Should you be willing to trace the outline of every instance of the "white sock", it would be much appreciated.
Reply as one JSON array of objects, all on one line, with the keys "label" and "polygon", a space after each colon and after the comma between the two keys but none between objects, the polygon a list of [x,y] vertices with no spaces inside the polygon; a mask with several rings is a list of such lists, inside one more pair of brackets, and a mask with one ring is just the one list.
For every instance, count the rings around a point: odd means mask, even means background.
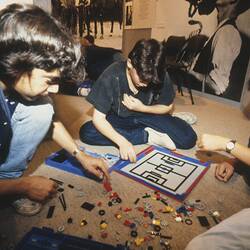
[{"label": "white sock", "polygon": [[174,143],[170,137],[165,133],[162,133],[155,130],[151,128],[148,127],[144,130],[148,132],[148,144],[153,145],[157,145],[165,147],[171,150],[175,150],[176,148],[175,144]]}]

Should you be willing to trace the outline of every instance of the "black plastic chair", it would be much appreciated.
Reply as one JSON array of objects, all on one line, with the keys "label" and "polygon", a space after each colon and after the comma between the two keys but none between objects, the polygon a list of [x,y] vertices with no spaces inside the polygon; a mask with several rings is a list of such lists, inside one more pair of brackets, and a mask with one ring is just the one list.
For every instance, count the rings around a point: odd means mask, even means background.
[{"label": "black plastic chair", "polygon": [[183,96],[182,86],[186,86],[190,95],[191,103],[194,104],[194,101],[188,73],[196,56],[200,52],[204,45],[208,37],[204,35],[200,35],[201,27],[200,29],[191,33],[188,39],[185,39],[185,37],[174,36],[170,36],[167,41],[163,43],[165,48],[166,58],[165,63],[170,76],[177,86],[178,92]]}]

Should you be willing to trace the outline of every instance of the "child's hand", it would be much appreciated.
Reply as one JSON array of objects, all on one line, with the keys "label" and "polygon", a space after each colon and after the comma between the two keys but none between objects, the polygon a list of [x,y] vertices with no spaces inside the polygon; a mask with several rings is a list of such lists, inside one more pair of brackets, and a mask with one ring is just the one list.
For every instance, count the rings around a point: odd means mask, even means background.
[{"label": "child's hand", "polygon": [[218,180],[226,182],[230,179],[234,172],[234,168],[230,163],[226,162],[223,162],[216,165],[215,173],[215,176]]},{"label": "child's hand", "polygon": [[136,162],[136,154],[133,146],[129,141],[125,140],[119,145],[120,157],[124,160],[129,160],[131,162]]},{"label": "child's hand", "polygon": [[124,94],[123,97],[123,102],[122,100],[123,105],[127,107],[130,111],[131,110],[139,112],[143,112],[144,108],[145,105],[138,99],[132,96],[130,96],[126,94]]}]

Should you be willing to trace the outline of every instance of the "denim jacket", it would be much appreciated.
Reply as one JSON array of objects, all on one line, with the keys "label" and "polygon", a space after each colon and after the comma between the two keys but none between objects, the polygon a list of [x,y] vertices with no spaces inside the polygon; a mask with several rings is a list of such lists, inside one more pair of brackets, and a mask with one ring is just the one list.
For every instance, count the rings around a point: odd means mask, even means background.
[{"label": "denim jacket", "polygon": [[8,155],[10,143],[12,136],[11,120],[11,116],[7,103],[6,103],[4,94],[1,88],[0,89],[0,164],[2,164],[6,159]]}]

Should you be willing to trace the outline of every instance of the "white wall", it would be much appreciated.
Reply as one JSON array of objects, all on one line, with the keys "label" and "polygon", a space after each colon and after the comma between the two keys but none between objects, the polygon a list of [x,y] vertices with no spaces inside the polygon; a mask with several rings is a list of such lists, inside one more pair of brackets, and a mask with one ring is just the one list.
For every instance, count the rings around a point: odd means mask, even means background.
[{"label": "white wall", "polygon": [[5,6],[13,3],[22,3],[29,4],[33,4],[33,0],[0,0],[0,9],[4,8]]},{"label": "white wall", "polygon": [[52,10],[51,0],[33,0],[33,3],[46,11],[51,14]]},{"label": "white wall", "polygon": [[248,10],[238,16],[236,22],[238,29],[249,38],[250,38],[250,24],[249,26],[250,20],[250,9],[248,9]]},{"label": "white wall", "polygon": [[51,0],[0,0],[0,9],[4,8],[5,6],[13,3],[26,4],[35,4],[42,8],[46,11],[50,13],[51,13]]},{"label": "white wall", "polygon": [[[168,38],[170,35],[181,36],[189,36],[190,32],[198,28],[197,24],[192,26],[187,23],[191,18],[188,17],[188,13],[189,3],[184,0],[155,0],[156,4],[156,10],[155,21],[154,26],[152,30],[152,37],[161,40]],[[196,13],[192,19],[201,21],[203,25],[203,29],[202,34],[209,36],[213,33],[217,25],[217,13],[216,9],[213,13],[208,16],[201,16]]]}]

